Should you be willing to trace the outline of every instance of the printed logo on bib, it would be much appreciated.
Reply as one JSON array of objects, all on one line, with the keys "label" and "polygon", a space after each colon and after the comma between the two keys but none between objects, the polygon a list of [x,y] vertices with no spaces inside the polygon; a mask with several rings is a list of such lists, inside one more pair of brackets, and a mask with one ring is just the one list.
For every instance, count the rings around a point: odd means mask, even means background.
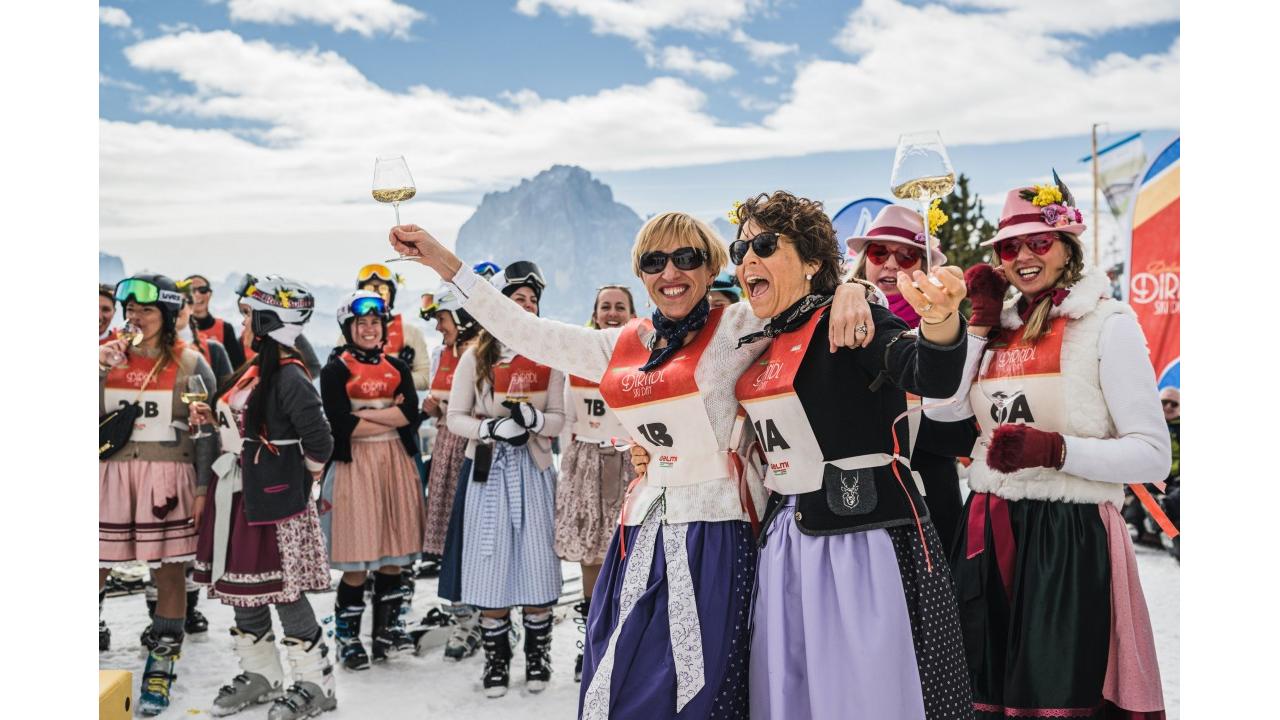
[{"label": "printed logo on bib", "polygon": [[707,322],[693,341],[660,367],[648,373],[637,369],[649,360],[650,351],[638,336],[647,321],[634,319],[623,329],[599,388],[602,400],[636,441],[648,450],[652,458],[646,483],[656,487],[694,484],[728,476],[728,462],[712,427],[696,381],[697,366],[717,328],[723,310],[713,310]]},{"label": "printed logo on bib", "polygon": [[734,392],[748,415],[769,465],[764,484],[771,489],[788,495],[815,490],[821,485],[823,469],[823,455],[794,387],[794,381],[821,317],[826,308],[814,313],[800,329],[775,339],[767,352],[739,378]]},{"label": "printed logo on bib", "polygon": [[568,379],[570,394],[575,408],[575,419],[571,430],[577,439],[602,443],[616,440],[625,441],[630,435],[608,408],[600,392],[598,385],[580,377],[570,375]]},{"label": "printed logo on bib", "polygon": [[439,365],[432,377],[429,391],[432,397],[439,401],[447,401],[452,387],[454,373],[456,369],[458,358],[450,348],[445,348],[440,355]]},{"label": "printed logo on bib", "polygon": [[529,402],[536,405],[544,398],[549,384],[551,368],[538,364],[523,356],[518,355],[508,363],[500,363],[494,367],[494,396],[496,401],[500,403],[508,400],[516,402]]},{"label": "printed logo on bib", "polygon": [[400,374],[387,358],[385,354],[380,356],[378,364],[361,363],[345,351],[340,357],[350,373],[345,387],[353,409],[382,408],[389,407],[392,403],[400,382]]},{"label": "printed logo on bib", "polygon": [[112,370],[108,375],[104,387],[104,406],[108,412],[132,404],[138,406],[141,411],[135,423],[131,441],[146,442],[172,442],[177,438],[172,426],[173,391],[178,369],[177,363],[170,362],[149,382],[143,392],[138,393],[157,360],[131,355],[127,364]]},{"label": "printed logo on bib", "polygon": [[1066,409],[1061,380],[1061,355],[1067,318],[1061,316],[1051,321],[1049,331],[1034,343],[1027,343],[1023,338],[1025,327],[1018,330],[1008,343],[994,346],[988,350],[980,368],[978,380],[970,390],[970,401],[974,408],[983,434],[974,448],[975,458],[985,458],[986,446],[995,427],[1002,424],[1025,424],[1043,430],[1060,432],[1065,430]]}]

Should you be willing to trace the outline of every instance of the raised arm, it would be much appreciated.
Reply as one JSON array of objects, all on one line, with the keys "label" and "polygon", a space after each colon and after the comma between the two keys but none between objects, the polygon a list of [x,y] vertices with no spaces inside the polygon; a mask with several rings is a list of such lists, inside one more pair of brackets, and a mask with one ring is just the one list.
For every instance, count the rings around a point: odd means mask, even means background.
[{"label": "raised arm", "polygon": [[493,287],[479,278],[452,253],[427,232],[415,225],[401,225],[391,230],[390,238],[393,247],[433,269],[445,280],[454,284],[464,301],[464,307],[485,329],[496,337],[506,346],[539,363],[598,382],[603,375],[621,330],[596,330],[541,318],[526,312]]}]

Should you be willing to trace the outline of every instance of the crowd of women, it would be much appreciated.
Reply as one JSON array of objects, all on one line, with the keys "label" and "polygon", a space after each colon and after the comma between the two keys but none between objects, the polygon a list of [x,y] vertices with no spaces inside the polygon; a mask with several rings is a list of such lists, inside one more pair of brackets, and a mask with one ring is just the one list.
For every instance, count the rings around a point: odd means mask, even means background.
[{"label": "crowd of women", "polygon": [[[1124,484],[1163,481],[1170,467],[1169,439],[1141,331],[1128,307],[1105,296],[1106,279],[1083,259],[1081,216],[1065,186],[1049,185],[1010,190],[992,247],[993,262],[961,270],[925,244],[925,218],[900,206],[885,207],[864,235],[840,242],[821,204],[782,191],[745,198],[729,213],[739,231],[728,245],[706,223],[680,211],[656,215],[636,234],[631,271],[644,282],[652,315],[642,319],[625,285],[602,285],[585,327],[539,317],[545,275],[530,261],[469,266],[417,225],[392,228],[389,244],[447,281],[422,304],[445,342],[430,352],[421,331],[393,312],[398,282],[385,265],[366,266],[336,312],[342,340],[322,368],[301,334],[316,304],[304,284],[281,276],[248,277],[237,292],[244,320],[239,332],[208,314],[209,282],[202,277],[135,276],[101,292],[100,409],[100,585],[113,565],[138,560],[151,566],[157,593],[139,709],[153,715],[166,708],[185,633],[194,631],[185,576],[234,609],[233,646],[242,671],[211,700],[215,716],[271,701],[271,719],[308,717],[337,706],[334,667],[360,671],[443,634],[444,656],[458,661],[483,648],[482,691],[491,698],[508,692],[516,638],[523,637],[524,688],[538,693],[550,682],[553,611],[562,594],[562,560],[582,564],[583,599],[572,607],[585,636],[575,669],[581,718],[1163,718],[1163,700],[1151,628],[1121,507]],[[438,557],[441,609],[406,629],[415,561]],[[330,570],[339,570],[331,649],[306,593],[330,588]],[[417,428],[429,420],[436,428],[428,465],[422,467]],[[275,646],[270,606],[279,614],[288,673]],[[116,302],[128,324],[123,334],[108,331]],[[964,501],[955,459],[971,458]]]}]

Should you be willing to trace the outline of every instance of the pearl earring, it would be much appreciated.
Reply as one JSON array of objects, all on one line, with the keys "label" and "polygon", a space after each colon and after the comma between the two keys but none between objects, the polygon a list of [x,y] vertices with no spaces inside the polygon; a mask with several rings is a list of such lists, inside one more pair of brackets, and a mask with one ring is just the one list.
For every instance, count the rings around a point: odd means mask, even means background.
[{"label": "pearl earring", "polygon": [[812,280],[813,276],[813,274],[809,273],[811,274],[806,274],[806,280]]}]

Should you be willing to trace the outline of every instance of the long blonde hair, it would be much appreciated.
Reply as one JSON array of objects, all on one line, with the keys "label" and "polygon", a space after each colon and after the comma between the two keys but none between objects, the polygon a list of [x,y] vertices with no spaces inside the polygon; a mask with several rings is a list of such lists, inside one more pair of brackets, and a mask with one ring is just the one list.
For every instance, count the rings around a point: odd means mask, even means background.
[{"label": "long blonde hair", "polygon": [[[1084,263],[1083,250],[1076,236],[1068,233],[1058,233],[1059,239],[1068,250],[1068,259],[1058,279],[1053,288],[1068,288],[1076,284],[1084,275]],[[1049,316],[1053,306],[1051,297],[1046,295],[1031,312],[1025,324],[1023,339],[1027,342],[1034,342],[1048,332]]]}]

